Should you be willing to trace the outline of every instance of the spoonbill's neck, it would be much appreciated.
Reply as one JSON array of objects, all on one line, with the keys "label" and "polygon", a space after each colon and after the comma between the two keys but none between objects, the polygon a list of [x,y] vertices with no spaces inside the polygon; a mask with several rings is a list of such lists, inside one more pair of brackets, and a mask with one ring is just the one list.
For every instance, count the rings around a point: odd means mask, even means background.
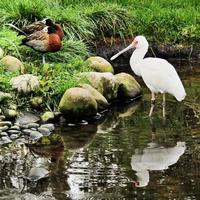
[{"label": "spoonbill's neck", "polygon": [[130,59],[130,65],[132,69],[136,75],[140,76],[140,71],[138,70],[141,70],[137,67],[140,62],[144,59],[144,57],[148,50],[148,46],[146,47],[145,45],[144,47],[136,48],[136,49],[133,53]]}]

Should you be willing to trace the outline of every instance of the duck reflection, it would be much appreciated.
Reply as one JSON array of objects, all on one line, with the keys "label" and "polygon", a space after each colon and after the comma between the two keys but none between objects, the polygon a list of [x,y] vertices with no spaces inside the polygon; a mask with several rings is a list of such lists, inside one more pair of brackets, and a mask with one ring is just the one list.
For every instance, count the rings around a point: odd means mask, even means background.
[{"label": "duck reflection", "polygon": [[134,171],[136,171],[137,181],[134,181],[136,187],[144,187],[148,185],[150,178],[149,171],[156,170],[163,170],[167,169],[178,161],[181,155],[183,155],[186,149],[186,147],[185,142],[177,142],[176,146],[172,147],[166,147],[160,146],[156,143],[154,142],[150,142],[147,147],[140,151],[137,148],[134,155],[132,155],[131,162],[131,166]]}]

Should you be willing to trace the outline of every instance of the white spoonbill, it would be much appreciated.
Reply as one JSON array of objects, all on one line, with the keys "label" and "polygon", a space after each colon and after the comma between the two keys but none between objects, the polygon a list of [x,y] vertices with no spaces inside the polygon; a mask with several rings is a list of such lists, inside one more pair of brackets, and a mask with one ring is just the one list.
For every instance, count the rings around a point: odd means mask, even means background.
[{"label": "white spoonbill", "polygon": [[119,55],[130,49],[134,48],[135,50],[132,55],[130,59],[130,65],[132,69],[136,75],[141,76],[146,85],[150,90],[152,95],[151,100],[151,108],[149,114],[150,118],[151,116],[154,108],[155,102],[155,94],[158,93],[162,93],[163,95],[163,116],[165,119],[165,93],[168,93],[174,96],[178,101],[182,101],[185,97],[186,95],[185,90],[179,77],[176,71],[172,65],[167,61],[163,59],[159,58],[151,58],[153,57],[144,58],[144,57],[148,50],[149,45],[145,37],[143,36],[136,36],[131,44],[127,47],[112,57],[111,60],[112,60],[116,59]]}]

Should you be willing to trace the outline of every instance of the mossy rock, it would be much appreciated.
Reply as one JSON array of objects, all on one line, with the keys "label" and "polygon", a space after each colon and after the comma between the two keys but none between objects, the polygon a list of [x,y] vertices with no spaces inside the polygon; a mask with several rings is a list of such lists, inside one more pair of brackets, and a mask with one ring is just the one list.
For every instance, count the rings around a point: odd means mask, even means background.
[{"label": "mossy rock", "polygon": [[95,99],[98,105],[98,109],[101,109],[106,108],[109,104],[105,97],[103,95],[90,85],[88,84],[81,84],[80,86],[85,89],[89,91],[89,92]]},{"label": "mossy rock", "polygon": [[53,120],[55,118],[54,113],[50,111],[46,111],[41,117],[41,119],[43,122],[47,122]]},{"label": "mossy rock", "polygon": [[118,96],[118,98],[133,98],[139,95],[140,93],[141,95],[141,87],[137,81],[136,81],[134,77],[129,74],[125,73],[118,73],[120,74],[116,74],[115,76],[119,83]]},{"label": "mossy rock", "polygon": [[78,87],[74,87],[67,90],[65,92],[62,98],[61,99],[59,106],[61,113],[67,117],[71,118],[72,117],[76,118],[80,118],[92,116],[96,114],[97,112],[97,103],[94,97],[88,91],[88,90]]},{"label": "mossy rock", "polygon": [[117,98],[119,84],[117,80],[113,74],[108,72],[103,73],[97,72],[83,72],[85,73],[81,73],[81,75],[88,79],[90,85],[93,87],[104,96],[107,100],[108,101],[110,101]]},{"label": "mossy rock", "polygon": [[12,71],[21,71],[19,72],[24,73],[24,66],[22,62],[18,59],[15,57],[8,55],[4,57],[3,57],[0,62],[7,70]]},{"label": "mossy rock", "polygon": [[96,71],[99,72],[109,72],[114,73],[113,67],[112,66],[108,61],[101,57],[97,56],[94,56],[87,59],[87,60],[89,67],[90,67]]}]

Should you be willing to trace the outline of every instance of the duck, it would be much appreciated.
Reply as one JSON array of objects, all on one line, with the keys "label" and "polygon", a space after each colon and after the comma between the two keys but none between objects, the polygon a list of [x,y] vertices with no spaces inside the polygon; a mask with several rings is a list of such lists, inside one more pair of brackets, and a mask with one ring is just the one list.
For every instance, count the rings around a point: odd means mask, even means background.
[{"label": "duck", "polygon": [[12,24],[7,24],[10,26],[14,28],[18,31],[18,36],[21,35],[25,35],[25,36],[35,33],[35,32],[43,30],[45,27],[50,26],[48,27],[52,27],[56,30],[55,31],[59,36],[62,42],[64,36],[64,32],[62,27],[61,24],[55,24],[51,19],[47,18],[44,19],[40,21],[37,21],[25,26],[24,26],[20,29],[14,25]]},{"label": "duck", "polygon": [[43,60],[43,64],[45,64],[45,56],[44,54],[48,52],[55,52],[59,51],[62,45],[61,39],[60,38],[55,29],[51,26],[46,26],[46,27],[39,31],[33,33],[29,35],[22,39],[21,45],[25,45],[37,51],[42,53],[43,57],[42,62]]}]

